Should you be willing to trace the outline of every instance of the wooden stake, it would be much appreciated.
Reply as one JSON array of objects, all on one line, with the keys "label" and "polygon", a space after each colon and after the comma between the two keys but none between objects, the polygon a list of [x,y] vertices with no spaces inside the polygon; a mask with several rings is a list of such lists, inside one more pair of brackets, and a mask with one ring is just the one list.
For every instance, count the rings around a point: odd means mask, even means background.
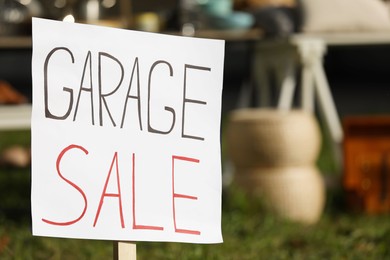
[{"label": "wooden stake", "polygon": [[114,253],[113,251],[114,256],[114,260],[136,260],[136,244],[131,242],[127,242],[115,241],[114,244]]}]

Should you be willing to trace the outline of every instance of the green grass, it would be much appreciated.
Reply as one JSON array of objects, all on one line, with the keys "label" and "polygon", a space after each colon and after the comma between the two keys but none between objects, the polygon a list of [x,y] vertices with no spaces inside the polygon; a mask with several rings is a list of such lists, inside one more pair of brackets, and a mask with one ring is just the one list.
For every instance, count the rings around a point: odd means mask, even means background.
[{"label": "green grass", "polygon": [[[213,245],[202,245],[178,243],[137,242],[137,251],[138,259],[390,259],[390,226],[389,215],[373,216],[360,215],[343,212],[326,212],[321,220],[317,224],[309,226],[286,221],[266,212],[258,200],[248,198],[238,190],[233,188],[224,192],[223,216],[222,227],[225,243]],[[29,222],[27,218],[15,220],[10,219],[3,216],[0,221],[0,259],[112,259],[112,241],[103,241],[32,237]]]},{"label": "green grass", "polygon": [[[320,221],[314,225],[304,225],[287,221],[279,218],[266,210],[260,200],[248,197],[240,190],[234,186],[230,186],[223,191],[222,229],[224,240],[223,244],[207,245],[177,243],[137,242],[137,259],[317,259],[390,259],[390,220],[389,215],[370,216],[348,212],[342,201],[342,192],[335,190],[329,191],[326,209]],[[30,197],[30,169],[0,168],[0,259],[113,259],[113,242],[109,241],[87,240],[35,237],[31,236]],[[16,143],[28,146],[30,141],[29,132],[9,132],[0,134],[0,149]]]}]

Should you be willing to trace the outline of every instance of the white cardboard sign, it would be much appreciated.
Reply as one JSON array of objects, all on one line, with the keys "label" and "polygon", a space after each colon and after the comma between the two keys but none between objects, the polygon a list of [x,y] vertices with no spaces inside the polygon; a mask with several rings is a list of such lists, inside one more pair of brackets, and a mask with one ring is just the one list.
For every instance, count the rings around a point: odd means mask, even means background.
[{"label": "white cardboard sign", "polygon": [[221,185],[220,122],[224,51],[224,41],[180,37],[80,24],[76,24],[33,18],[33,54],[32,65],[33,87],[32,136],[32,218],[34,235],[45,236],[126,241],[169,241],[199,243],[222,243],[221,226]]}]

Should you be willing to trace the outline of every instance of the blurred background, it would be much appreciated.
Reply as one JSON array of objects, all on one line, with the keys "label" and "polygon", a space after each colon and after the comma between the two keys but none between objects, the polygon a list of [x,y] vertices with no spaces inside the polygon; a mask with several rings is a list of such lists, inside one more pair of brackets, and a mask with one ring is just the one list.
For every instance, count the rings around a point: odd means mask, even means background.
[{"label": "blurred background", "polygon": [[[0,0],[0,245],[0,259],[106,259],[112,256],[111,242],[55,239],[31,237],[30,222],[30,148],[29,114],[31,102],[31,17],[39,17],[61,21],[94,24],[119,28],[192,37],[216,38],[226,40],[225,55],[221,139],[224,188],[223,193],[223,231],[225,243],[217,246],[187,245],[163,243],[139,243],[139,259],[161,258],[166,259],[288,259],[292,258],[385,259],[390,257],[390,10],[389,1],[380,0],[112,0]],[[8,118],[19,118],[26,122],[12,126]],[[305,93],[309,93],[309,101],[304,101]]]},{"label": "blurred background", "polygon": [[[16,88],[28,97],[31,96],[30,58],[29,41],[28,37],[31,33],[31,16],[60,20],[71,19],[81,22],[156,32],[192,34],[197,30],[201,36],[228,39],[226,51],[225,96],[224,109],[229,110],[235,106],[235,92],[239,91],[243,80],[251,76],[251,63],[254,55],[252,43],[258,39],[258,34],[268,38],[284,37],[296,33],[345,33],[356,33],[379,32],[387,36],[388,21],[382,12],[378,16],[378,2],[383,2],[383,9],[387,8],[385,1],[371,0],[358,0],[364,4],[344,4],[340,6],[339,1],[331,1],[323,7],[320,2],[317,7],[307,3],[317,1],[299,0],[267,0],[234,0],[163,0],[159,1],[89,0],[0,0],[0,35],[2,39],[0,78],[8,81]],[[388,82],[388,69],[385,65],[389,58],[388,45],[382,41],[381,44],[355,44],[352,40],[349,44],[329,46],[324,59],[324,64],[338,111],[341,116],[368,112],[373,113],[385,112],[387,105],[386,86]],[[316,15],[322,9],[329,12],[338,10],[336,17],[329,15],[327,19]],[[13,42],[5,38],[14,38],[27,37],[24,43],[17,39]],[[309,11],[318,17],[317,21],[312,21]],[[363,2],[373,3],[373,7],[368,9],[369,5]],[[361,13],[368,13],[369,10],[373,12],[362,17]],[[259,28],[261,33],[257,32],[254,28]],[[345,17],[343,22],[339,16]]]}]

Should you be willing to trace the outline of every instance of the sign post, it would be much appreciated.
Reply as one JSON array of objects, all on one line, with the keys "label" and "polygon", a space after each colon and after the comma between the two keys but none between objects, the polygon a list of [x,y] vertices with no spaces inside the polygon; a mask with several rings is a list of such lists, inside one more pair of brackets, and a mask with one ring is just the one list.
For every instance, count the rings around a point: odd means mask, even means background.
[{"label": "sign post", "polygon": [[131,242],[121,242],[115,241],[114,244],[114,260],[136,260],[136,244]]},{"label": "sign post", "polygon": [[[221,243],[221,167],[220,126],[224,49],[224,41],[190,38],[101,27],[90,25],[69,23],[33,18],[33,52],[32,67],[33,89],[32,126],[32,218],[34,235],[56,237],[112,240],[117,241],[155,241],[201,243]],[[135,244],[118,242],[118,257],[124,254],[136,255]]]}]

